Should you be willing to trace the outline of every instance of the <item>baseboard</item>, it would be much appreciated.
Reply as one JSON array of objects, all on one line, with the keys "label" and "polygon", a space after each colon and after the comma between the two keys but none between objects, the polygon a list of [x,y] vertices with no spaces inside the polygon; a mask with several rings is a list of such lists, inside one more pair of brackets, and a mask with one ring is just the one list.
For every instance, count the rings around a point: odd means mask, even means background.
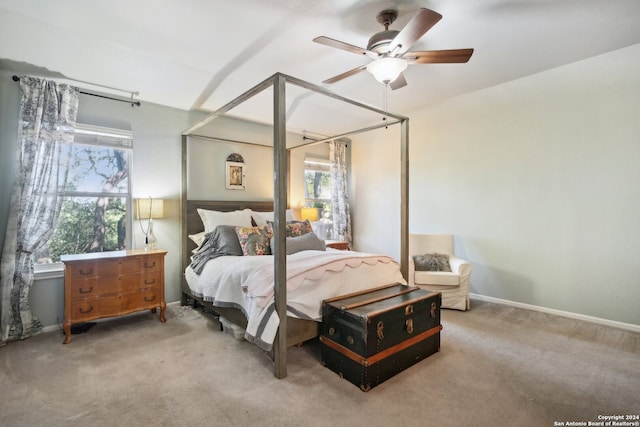
[{"label": "baseboard", "polygon": [[606,319],[575,313],[523,303],[471,293],[470,294],[471,298],[483,301],[507,305],[516,307],[565,317],[603,325],[640,333],[640,325],[630,324]]},{"label": "baseboard", "polygon": [[44,326],[42,330],[42,333],[46,333],[55,331],[59,330],[62,331],[62,327],[59,325],[47,325],[49,326]]},{"label": "baseboard", "polygon": [[[55,324],[51,325],[43,326],[42,333],[44,333],[56,331],[61,331],[62,333],[63,329],[62,324]],[[180,305],[180,301],[173,301],[175,302],[171,302],[167,303],[167,307],[172,306],[178,306]],[[106,318],[96,320],[96,322],[112,319],[108,317]],[[134,312],[136,313],[132,313],[133,315],[141,313],[139,312]]]}]

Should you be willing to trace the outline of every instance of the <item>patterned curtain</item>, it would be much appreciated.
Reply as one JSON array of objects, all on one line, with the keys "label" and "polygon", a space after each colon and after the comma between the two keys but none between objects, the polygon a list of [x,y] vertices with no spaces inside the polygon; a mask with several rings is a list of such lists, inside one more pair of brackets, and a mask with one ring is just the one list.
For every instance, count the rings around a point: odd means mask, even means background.
[{"label": "patterned curtain", "polygon": [[33,280],[33,254],[44,246],[51,236],[60,213],[62,202],[61,192],[66,186],[70,156],[70,144],[73,140],[77,111],[79,90],[74,87],[24,75],[20,80],[21,100],[19,122],[16,176],[2,256],[0,290],[0,345],[13,340],[26,338],[39,332],[42,326],[38,319],[32,315],[28,299]]},{"label": "patterned curtain", "polygon": [[350,209],[348,192],[347,169],[347,141],[343,140],[335,140],[330,142],[330,170],[332,182],[332,203],[333,225],[333,234],[337,238],[352,244]]}]

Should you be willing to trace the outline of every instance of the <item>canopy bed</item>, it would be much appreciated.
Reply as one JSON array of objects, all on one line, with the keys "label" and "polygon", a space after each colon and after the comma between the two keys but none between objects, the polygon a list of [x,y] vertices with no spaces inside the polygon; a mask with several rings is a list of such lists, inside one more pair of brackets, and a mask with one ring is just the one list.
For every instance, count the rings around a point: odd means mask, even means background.
[{"label": "canopy bed", "polygon": [[[347,132],[340,132],[329,137],[317,139],[310,143],[316,144],[392,125],[400,125],[401,153],[400,255],[399,268],[396,263],[397,276],[392,272],[374,272],[372,277],[397,277],[404,282],[408,272],[408,118],[381,110],[337,95],[323,88],[278,72],[225,105],[183,133],[182,138],[182,193],[181,197],[183,293],[182,303],[186,305],[187,299],[194,299],[234,323],[251,328],[251,320],[246,313],[256,308],[238,307],[243,304],[217,304],[217,298],[205,298],[205,292],[198,287],[192,257],[203,255],[202,249],[207,241],[200,246],[194,243],[193,236],[206,231],[206,239],[211,239],[213,234],[207,223],[206,211],[219,216],[223,213],[240,214],[246,210],[254,214],[252,224],[259,212],[269,212],[272,233],[270,240],[271,261],[264,261],[260,257],[235,257],[240,258],[253,258],[251,262],[264,264],[255,266],[260,276],[268,277],[270,291],[268,297],[272,300],[275,329],[272,347],[274,362],[274,375],[279,378],[286,377],[287,347],[318,336],[318,319],[308,320],[303,316],[292,316],[289,304],[293,305],[301,292],[295,290],[313,279],[301,279],[295,287],[291,285],[293,271],[300,268],[297,263],[309,262],[322,256],[342,265],[363,265],[359,269],[365,270],[389,264],[384,258],[355,253],[351,254],[347,260],[347,254],[316,252],[311,256],[306,256],[302,252],[286,255],[293,242],[288,236],[289,231],[288,150],[293,149],[287,145],[287,112],[293,105],[285,99],[287,85],[336,100],[354,108],[366,110],[382,120]],[[269,88],[273,91],[272,143],[273,149],[273,201],[220,201],[191,199],[188,190],[189,142],[192,137],[215,141],[221,138],[206,136],[202,128]],[[227,255],[206,261],[201,271],[204,276],[206,270],[226,268],[211,266],[227,262]],[[227,275],[245,276],[252,273],[234,272]],[[295,99],[294,104],[306,99],[306,95]],[[234,140],[233,142],[252,143],[247,141]]]}]

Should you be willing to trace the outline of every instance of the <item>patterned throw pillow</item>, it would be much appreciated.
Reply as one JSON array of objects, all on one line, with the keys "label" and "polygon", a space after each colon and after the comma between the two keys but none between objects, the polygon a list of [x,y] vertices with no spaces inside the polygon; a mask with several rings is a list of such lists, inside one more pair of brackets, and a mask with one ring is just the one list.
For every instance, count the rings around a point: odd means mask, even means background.
[{"label": "patterned throw pillow", "polygon": [[449,255],[446,254],[432,253],[421,255],[416,255],[413,257],[416,271],[434,271],[451,272],[449,261]]},{"label": "patterned throw pillow", "polygon": [[270,228],[265,226],[251,227],[246,227],[240,226],[235,228],[244,256],[271,255],[270,242],[272,235]]},{"label": "patterned throw pillow", "polygon": [[308,220],[303,221],[291,221],[286,224],[286,237],[294,237],[303,235],[309,233],[313,232],[312,226]]},{"label": "patterned throw pillow", "polygon": [[[313,228],[308,220],[302,221],[287,221],[285,228],[285,237],[294,237],[303,235],[309,233],[313,232]],[[273,227],[273,221],[268,221],[267,223],[269,227]]]}]

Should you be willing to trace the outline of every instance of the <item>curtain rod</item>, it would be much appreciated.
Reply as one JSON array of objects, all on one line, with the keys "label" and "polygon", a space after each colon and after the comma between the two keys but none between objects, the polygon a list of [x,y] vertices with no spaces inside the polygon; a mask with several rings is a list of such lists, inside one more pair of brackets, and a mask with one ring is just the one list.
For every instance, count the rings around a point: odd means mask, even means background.
[{"label": "curtain rod", "polygon": [[[141,105],[140,101],[129,100],[120,98],[116,98],[91,92],[87,92],[83,90],[79,90],[79,93],[91,96],[122,102],[129,103],[132,107],[135,106],[140,107]],[[13,75],[12,78],[13,81],[18,82],[20,81],[20,77],[16,75]],[[132,96],[139,92],[131,92]],[[119,89],[114,89],[117,90]]]},{"label": "curtain rod", "polygon": [[[302,140],[305,141],[318,141],[322,139],[326,139],[329,138],[328,136],[311,132],[307,131],[308,130],[303,130],[302,133],[303,135]],[[313,136],[308,136],[309,135],[315,135]],[[315,137],[314,136],[319,136],[317,138]]]}]

